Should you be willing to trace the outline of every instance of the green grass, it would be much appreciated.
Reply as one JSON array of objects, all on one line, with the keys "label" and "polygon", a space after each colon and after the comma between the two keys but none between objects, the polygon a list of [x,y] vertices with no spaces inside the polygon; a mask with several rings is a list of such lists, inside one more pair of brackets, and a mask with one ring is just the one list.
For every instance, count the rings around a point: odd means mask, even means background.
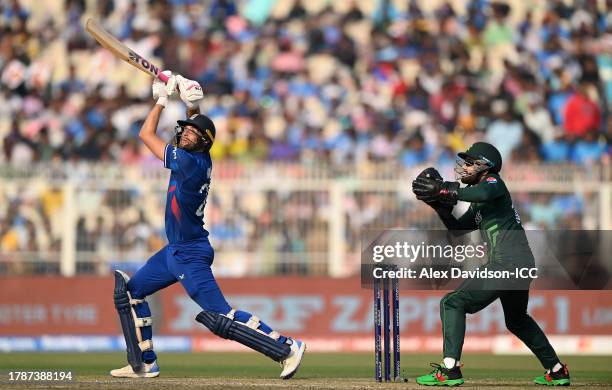
[{"label": "green grass", "polygon": [[[223,378],[242,379],[275,379],[281,370],[278,365],[266,358],[253,353],[161,353],[159,357],[163,378],[202,378],[219,379]],[[121,353],[11,353],[0,355],[0,371],[13,370],[73,370],[76,374],[77,379],[93,379],[108,380],[107,374],[110,369],[125,365],[125,356]],[[300,380],[282,383],[302,383],[317,387],[323,383],[335,388],[334,383],[347,383],[352,380],[362,384],[368,384],[373,376],[373,354],[333,354],[307,353],[297,377]],[[466,387],[469,383],[488,386],[497,383],[506,385],[529,386],[534,376],[540,375],[543,371],[537,360],[531,356],[500,356],[476,354],[469,354],[462,359],[464,376],[466,380]],[[612,387],[612,358],[608,356],[565,356],[563,360],[569,364],[573,385]],[[423,354],[402,354],[402,372],[414,383],[414,377],[431,371],[427,363],[439,361],[439,356]],[[104,386],[109,383],[97,383]]]}]

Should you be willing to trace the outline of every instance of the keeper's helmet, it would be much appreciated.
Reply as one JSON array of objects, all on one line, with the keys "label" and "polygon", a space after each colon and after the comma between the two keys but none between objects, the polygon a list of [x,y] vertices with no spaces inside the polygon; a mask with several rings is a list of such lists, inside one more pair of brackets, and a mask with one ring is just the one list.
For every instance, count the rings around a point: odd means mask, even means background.
[{"label": "keeper's helmet", "polygon": [[173,142],[175,146],[179,145],[181,136],[186,125],[190,125],[196,128],[200,139],[196,148],[203,147],[206,149],[210,149],[215,139],[216,133],[216,129],[214,124],[210,118],[202,114],[195,114],[186,120],[178,120],[175,128],[175,132]]},{"label": "keeper's helmet", "polygon": [[[501,155],[495,146],[485,142],[476,142],[465,151],[458,153],[457,162],[457,166],[455,169],[458,178],[465,182],[472,181],[480,176],[485,171],[492,173],[499,173],[502,166],[502,159]],[[466,166],[470,166],[475,164],[476,168],[470,172],[466,171]]]}]

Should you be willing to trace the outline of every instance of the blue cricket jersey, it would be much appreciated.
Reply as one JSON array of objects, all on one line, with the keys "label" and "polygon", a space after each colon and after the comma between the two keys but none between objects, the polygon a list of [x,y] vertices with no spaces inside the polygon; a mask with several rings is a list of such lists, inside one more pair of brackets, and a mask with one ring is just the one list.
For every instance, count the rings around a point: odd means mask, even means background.
[{"label": "blue cricket jersey", "polygon": [[207,237],[209,233],[204,227],[204,210],[211,180],[212,162],[209,152],[189,152],[172,145],[166,145],[164,156],[164,166],[171,170],[168,188],[165,215],[165,228],[167,237],[170,245],[184,241]]}]

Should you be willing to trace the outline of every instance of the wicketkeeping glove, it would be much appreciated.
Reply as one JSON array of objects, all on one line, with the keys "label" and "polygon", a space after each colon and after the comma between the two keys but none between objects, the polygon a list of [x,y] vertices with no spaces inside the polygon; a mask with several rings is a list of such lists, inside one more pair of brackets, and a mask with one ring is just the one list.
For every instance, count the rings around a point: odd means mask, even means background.
[{"label": "wicketkeeping glove", "polygon": [[187,79],[180,75],[177,75],[176,78],[180,95],[181,100],[186,104],[188,108],[198,107],[201,101],[204,97],[202,88],[198,82],[193,80]]},{"label": "wicketkeeping glove", "polygon": [[444,181],[442,177],[435,168],[430,167],[421,172],[412,183],[413,194],[414,193],[418,199],[424,201],[433,208],[437,210],[441,208],[449,208],[456,204],[457,200],[457,191],[460,183]]}]

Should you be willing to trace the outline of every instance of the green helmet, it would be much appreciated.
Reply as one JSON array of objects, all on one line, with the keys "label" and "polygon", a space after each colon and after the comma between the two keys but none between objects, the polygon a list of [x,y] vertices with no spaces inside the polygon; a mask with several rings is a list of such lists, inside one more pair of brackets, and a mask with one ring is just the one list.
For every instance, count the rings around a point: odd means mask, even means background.
[{"label": "green helmet", "polygon": [[466,160],[470,160],[474,162],[479,162],[488,168],[489,172],[495,173],[499,173],[502,167],[502,158],[497,148],[491,144],[484,142],[476,142],[464,152],[458,153],[459,158]]}]

